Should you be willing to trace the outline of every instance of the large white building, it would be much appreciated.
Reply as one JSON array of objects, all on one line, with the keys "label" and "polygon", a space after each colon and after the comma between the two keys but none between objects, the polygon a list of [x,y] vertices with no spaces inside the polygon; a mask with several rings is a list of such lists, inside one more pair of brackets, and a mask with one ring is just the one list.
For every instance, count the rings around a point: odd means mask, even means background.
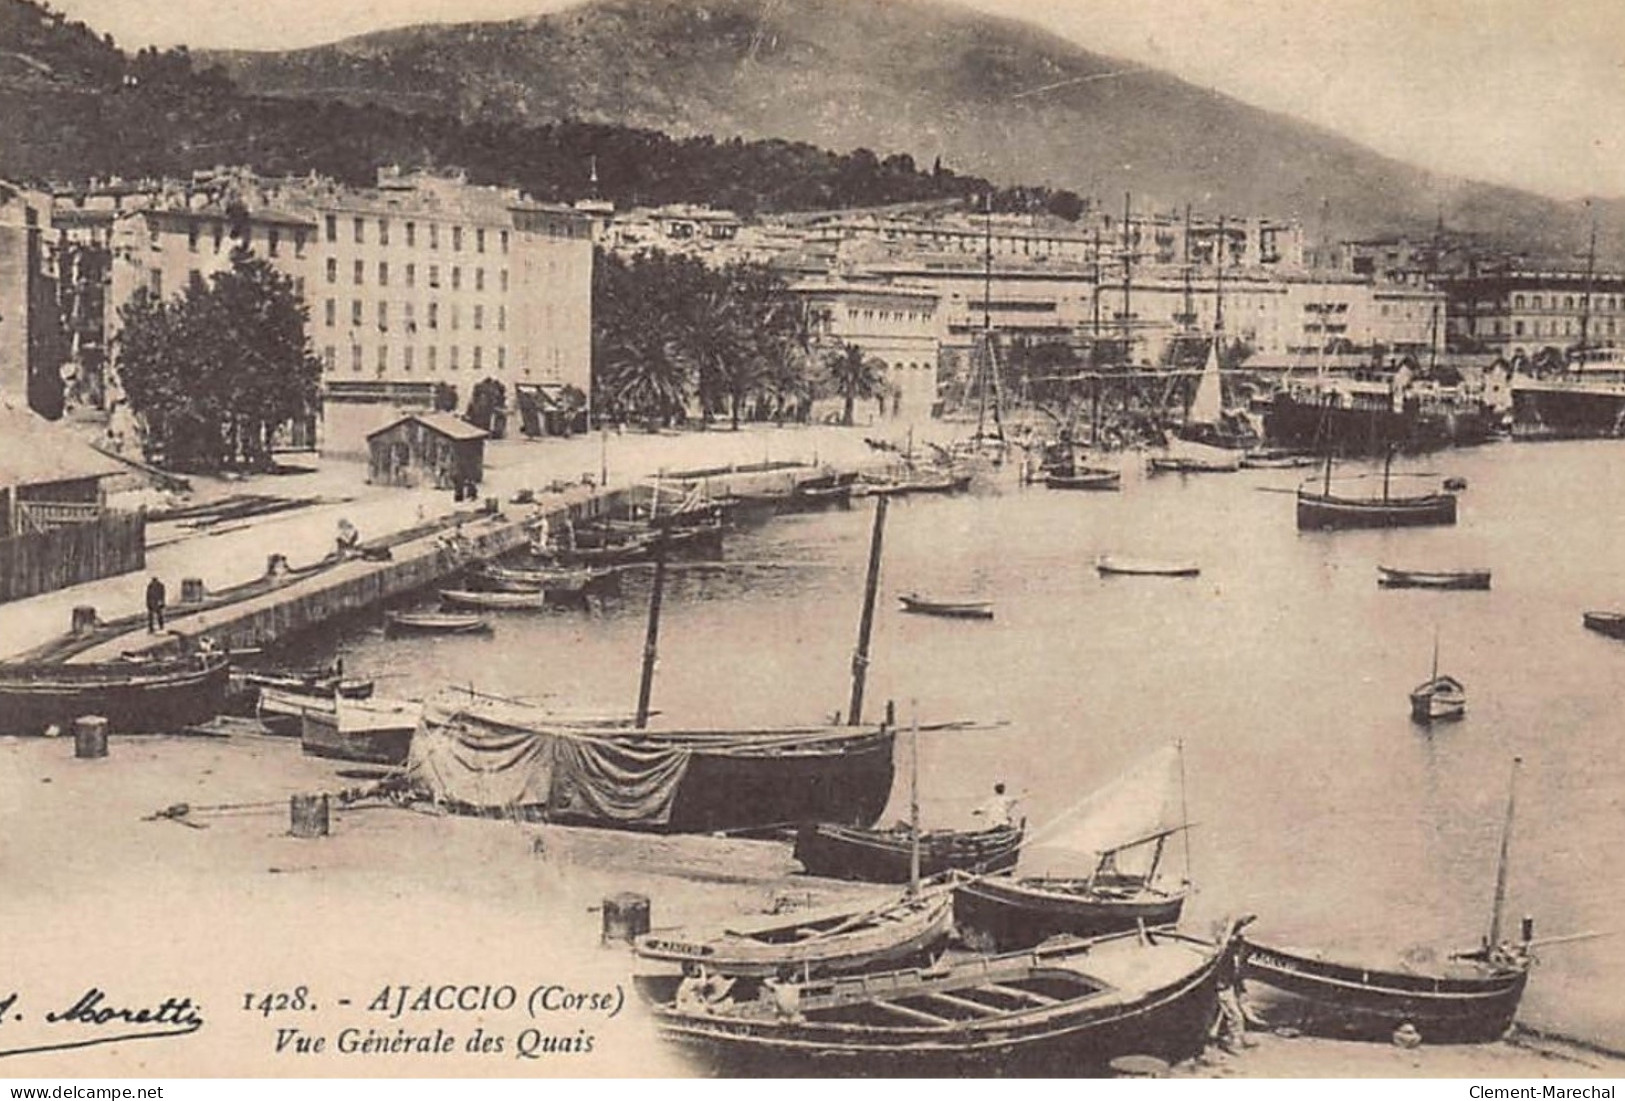
[{"label": "large white building", "polygon": [[938,398],[938,367],[943,334],[939,293],[931,288],[894,283],[835,280],[802,280],[791,287],[814,317],[818,338],[833,351],[846,344],[855,345],[883,365],[892,397],[886,406],[889,416],[912,422],[931,418]]},{"label": "large white building", "polygon": [[462,179],[383,171],[375,188],[355,189],[320,180],[265,181],[241,175],[161,191],[111,217],[112,268],[107,322],[116,327],[118,309],[141,286],[166,297],[228,265],[232,248],[241,243],[289,274],[307,307],[310,344],[323,366],[321,447],[330,453],[364,454],[366,434],[406,410],[428,408],[441,384],[453,386],[462,407],[476,382],[490,377],[505,385],[511,409],[520,387],[555,393],[567,386],[590,395],[592,245],[589,219],[569,208],[531,202],[515,191],[467,185]]}]

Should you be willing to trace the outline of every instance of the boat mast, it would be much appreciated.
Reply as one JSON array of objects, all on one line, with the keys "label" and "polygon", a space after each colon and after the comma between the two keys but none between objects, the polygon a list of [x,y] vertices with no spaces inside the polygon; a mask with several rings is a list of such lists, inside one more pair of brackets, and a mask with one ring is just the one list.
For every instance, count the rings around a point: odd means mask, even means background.
[{"label": "boat mast", "polygon": [[855,726],[861,724],[866,675],[869,659],[869,646],[873,623],[875,602],[881,562],[884,526],[890,497],[883,495],[877,499],[857,648],[852,659],[852,689],[848,712],[848,725]]},{"label": "boat mast", "polygon": [[1583,370],[1588,342],[1589,321],[1595,265],[1596,241],[1596,223],[1594,219],[1591,226],[1587,258],[1586,278],[1582,298],[1582,312],[1580,322],[1579,361]]},{"label": "boat mast", "polygon": [[1181,815],[1185,861],[1185,880],[1187,884],[1193,883],[1190,835],[1190,822],[1186,790],[1185,767],[1183,752],[1183,739],[1175,741],[1179,764]]},{"label": "boat mast", "polygon": [[1132,363],[1132,336],[1131,303],[1133,251],[1131,228],[1131,193],[1125,192],[1122,251],[1123,269],[1123,296],[1122,329],[1124,364],[1128,368]]},{"label": "boat mast", "polygon": [[910,832],[911,836],[910,859],[910,874],[908,894],[911,898],[918,894],[921,874],[921,859],[918,791],[918,728],[917,701],[911,701],[910,764]]},{"label": "boat mast", "polygon": [[1514,815],[1517,778],[1522,761],[1521,757],[1515,756],[1512,762],[1506,810],[1503,825],[1491,919],[1486,949],[1492,950],[1501,942],[1501,930],[1505,901],[1507,872],[1512,828]]},{"label": "boat mast", "polygon": [[652,588],[635,723],[636,729],[646,728],[649,715],[653,676],[656,663],[660,613],[666,570],[666,539],[664,532],[657,538],[654,549],[655,572]]}]

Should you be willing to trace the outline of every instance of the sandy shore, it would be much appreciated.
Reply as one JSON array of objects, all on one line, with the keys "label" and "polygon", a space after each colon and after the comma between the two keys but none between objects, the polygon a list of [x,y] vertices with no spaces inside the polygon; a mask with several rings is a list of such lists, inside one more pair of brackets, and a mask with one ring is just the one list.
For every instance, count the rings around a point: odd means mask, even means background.
[{"label": "sandy shore", "polygon": [[[0,999],[18,993],[0,1050],[106,1036],[110,1026],[45,1021],[95,988],[122,1009],[186,998],[204,1023],[190,1034],[15,1056],[2,1069],[26,1075],[512,1076],[685,1075],[693,1072],[656,1041],[633,996],[629,953],[599,945],[601,900],[623,890],[647,895],[656,928],[875,892],[876,888],[795,877],[787,845],[766,842],[655,836],[451,817],[396,806],[334,806],[331,836],[309,840],[290,837],[288,799],[292,794],[343,789],[364,782],[282,738],[113,738],[107,759],[76,760],[71,739],[0,739],[0,914],[18,962],[0,985]],[[1625,1064],[1561,1045],[1399,1048],[1261,1035],[1256,1048],[1175,1068],[1175,1076],[1536,1078],[1620,1076]],[[562,1006],[568,995],[598,993],[615,1001],[614,1011]],[[443,988],[455,989],[464,1005],[411,1007]],[[444,1050],[377,1051],[369,1045],[437,1045]],[[190,808],[176,819],[152,816],[183,802]],[[502,1006],[510,987],[518,1004]]]}]

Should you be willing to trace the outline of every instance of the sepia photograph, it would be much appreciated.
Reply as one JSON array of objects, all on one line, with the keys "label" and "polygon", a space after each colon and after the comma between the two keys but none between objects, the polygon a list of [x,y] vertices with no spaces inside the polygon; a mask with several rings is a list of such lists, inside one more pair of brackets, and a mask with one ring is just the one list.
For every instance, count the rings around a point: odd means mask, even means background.
[{"label": "sepia photograph", "polygon": [[1625,1069],[1625,477],[1625,273],[1625,10],[1599,0],[178,0],[0,0],[0,928],[0,1081],[73,1090],[72,1081],[534,1079],[1166,1079],[1185,1094],[1224,1080],[1456,1080],[1476,1098],[1610,1098]]}]

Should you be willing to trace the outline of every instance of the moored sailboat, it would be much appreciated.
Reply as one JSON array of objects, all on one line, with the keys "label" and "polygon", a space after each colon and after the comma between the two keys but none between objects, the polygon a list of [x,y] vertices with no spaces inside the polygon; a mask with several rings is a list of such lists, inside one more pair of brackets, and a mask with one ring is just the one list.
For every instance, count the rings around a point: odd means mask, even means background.
[{"label": "moored sailboat", "polygon": [[1001,950],[1031,946],[1055,935],[1096,936],[1138,926],[1177,922],[1189,891],[1188,881],[1163,879],[1165,847],[1169,838],[1189,828],[1183,812],[1182,769],[1177,746],[1157,752],[1111,783],[1093,793],[1059,821],[1034,832],[1028,851],[1046,854],[1058,865],[1082,865],[1073,873],[970,878],[955,890],[955,923],[968,941]]},{"label": "moored sailboat", "polygon": [[1449,675],[1440,675],[1438,667],[1439,645],[1435,634],[1432,671],[1429,679],[1413,689],[1409,696],[1412,720],[1420,724],[1429,725],[1434,722],[1458,719],[1463,717],[1466,705],[1465,688],[1459,680]]}]

